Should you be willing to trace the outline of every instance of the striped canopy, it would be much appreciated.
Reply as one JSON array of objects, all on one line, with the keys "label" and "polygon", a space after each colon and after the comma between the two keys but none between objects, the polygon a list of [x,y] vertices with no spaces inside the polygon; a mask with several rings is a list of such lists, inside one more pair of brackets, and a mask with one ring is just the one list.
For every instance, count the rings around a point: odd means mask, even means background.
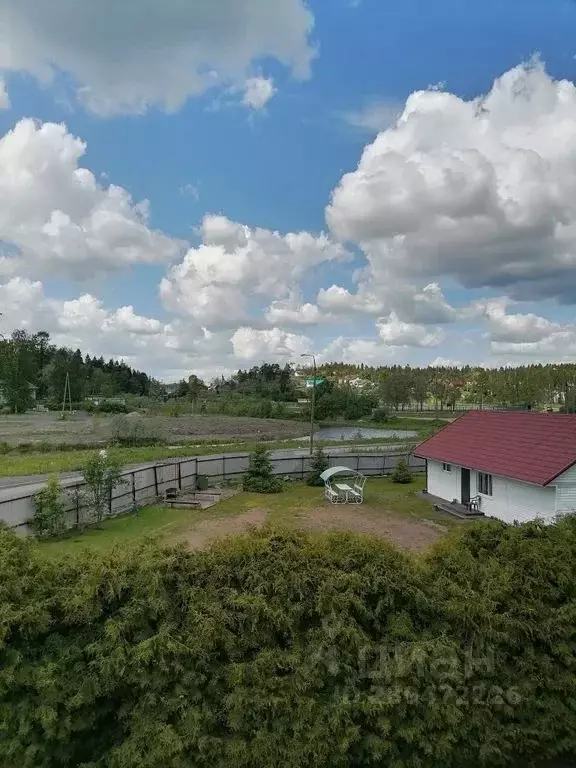
[{"label": "striped canopy", "polygon": [[360,473],[353,469],[349,467],[343,466],[336,466],[325,470],[325,471],[320,474],[320,478],[325,482],[333,476],[337,474],[343,473],[347,473],[355,475],[360,475]]}]

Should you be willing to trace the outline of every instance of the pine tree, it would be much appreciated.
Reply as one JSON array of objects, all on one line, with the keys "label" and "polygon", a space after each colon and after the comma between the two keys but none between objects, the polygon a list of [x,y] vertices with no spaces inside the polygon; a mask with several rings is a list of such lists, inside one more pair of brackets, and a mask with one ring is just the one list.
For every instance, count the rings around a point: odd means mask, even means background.
[{"label": "pine tree", "polygon": [[320,446],[318,447],[313,456],[311,462],[311,470],[307,480],[307,485],[317,487],[323,486],[324,482],[320,476],[329,466],[329,462],[328,458]]},{"label": "pine tree", "polygon": [[243,490],[259,493],[277,493],[282,491],[282,480],[272,474],[272,464],[268,452],[263,444],[259,444],[251,455],[249,461],[249,468],[243,480]]},{"label": "pine tree", "polygon": [[410,471],[407,463],[405,459],[400,459],[392,476],[392,482],[400,484],[408,484],[412,482],[412,475]]}]

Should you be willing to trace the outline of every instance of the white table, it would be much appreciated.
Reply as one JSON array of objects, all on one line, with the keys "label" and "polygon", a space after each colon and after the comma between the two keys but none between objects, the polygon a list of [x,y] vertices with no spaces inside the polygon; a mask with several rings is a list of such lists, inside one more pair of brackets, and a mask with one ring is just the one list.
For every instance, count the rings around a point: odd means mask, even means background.
[{"label": "white table", "polygon": [[339,492],[341,492],[345,494],[346,501],[348,501],[348,494],[353,492],[353,490],[350,485],[349,485],[345,483],[335,483],[335,487],[337,488]]}]

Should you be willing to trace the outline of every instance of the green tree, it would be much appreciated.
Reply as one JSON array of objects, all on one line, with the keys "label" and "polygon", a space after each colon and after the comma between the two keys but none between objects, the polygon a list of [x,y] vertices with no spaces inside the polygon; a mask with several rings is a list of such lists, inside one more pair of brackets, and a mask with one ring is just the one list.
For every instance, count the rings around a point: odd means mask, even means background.
[{"label": "green tree", "polygon": [[103,449],[91,455],[83,474],[86,491],[87,503],[97,524],[101,522],[110,505],[113,490],[122,483],[121,471],[118,462]]},{"label": "green tree", "polygon": [[63,499],[61,486],[57,476],[51,476],[45,487],[40,490],[34,497],[34,505],[35,509],[33,517],[30,522],[32,528],[39,538],[61,535],[65,529],[65,515],[66,507]]},{"label": "green tree", "polygon": [[263,444],[259,444],[249,458],[249,468],[243,479],[243,490],[258,493],[277,493],[283,490],[283,485],[282,480],[273,474],[272,463],[268,452]]},{"label": "green tree", "polygon": [[394,472],[391,476],[392,482],[399,484],[408,484],[412,482],[413,478],[408,465],[407,461],[404,459],[399,459]]},{"label": "green tree", "polygon": [[311,470],[307,478],[307,484],[310,486],[320,487],[324,485],[324,482],[320,476],[325,470],[329,468],[329,460],[320,446],[315,451],[311,461]]}]

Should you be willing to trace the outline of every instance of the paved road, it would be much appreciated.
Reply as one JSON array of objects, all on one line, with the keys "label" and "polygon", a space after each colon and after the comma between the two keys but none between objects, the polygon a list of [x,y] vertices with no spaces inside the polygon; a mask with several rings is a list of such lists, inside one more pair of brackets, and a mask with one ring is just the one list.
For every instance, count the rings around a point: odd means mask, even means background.
[{"label": "paved road", "polygon": [[[0,501],[17,498],[21,496],[27,496],[40,490],[48,479],[48,475],[28,475],[16,477],[0,477]],[[334,445],[322,449],[328,454],[354,453],[363,451],[367,454],[379,452],[393,452],[405,446],[401,443],[395,444],[386,443],[378,445],[373,444],[367,445]],[[309,455],[309,448],[300,449],[283,449],[271,451],[271,457],[276,458],[298,458]],[[77,472],[60,473],[61,484],[65,487],[82,481],[82,472]],[[154,466],[159,461],[153,461],[132,465],[125,466],[125,470],[134,470],[143,469]],[[223,455],[227,457],[242,456],[247,454],[230,452],[230,453],[210,455],[210,458],[217,459]],[[187,457],[179,457],[166,460],[162,463],[173,463],[184,459]]]}]

